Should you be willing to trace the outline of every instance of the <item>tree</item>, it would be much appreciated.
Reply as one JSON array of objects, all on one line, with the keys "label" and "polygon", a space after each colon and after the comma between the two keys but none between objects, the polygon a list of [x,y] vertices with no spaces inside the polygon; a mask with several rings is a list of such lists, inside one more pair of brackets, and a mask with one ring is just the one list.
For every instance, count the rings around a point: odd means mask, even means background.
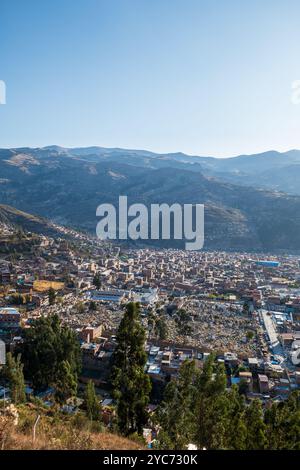
[{"label": "tree", "polygon": [[62,361],[62,362],[57,373],[55,384],[55,394],[57,399],[59,403],[64,403],[69,397],[76,396],[77,390],[77,376],[73,372],[70,363],[67,361]]},{"label": "tree", "polygon": [[267,409],[265,413],[265,421],[267,428],[266,434],[267,436],[267,449],[274,450],[283,450],[287,449],[292,450],[300,450],[300,393],[296,391],[291,393],[287,400],[285,402],[273,403],[270,409]]},{"label": "tree", "polygon": [[156,325],[156,318],[152,311],[153,310],[149,311],[147,318],[148,327],[150,334],[150,336],[153,330]]},{"label": "tree", "polygon": [[[192,441],[195,431],[195,422],[194,407],[196,392],[196,380],[197,374],[194,361],[186,361],[182,365],[180,369],[178,378],[176,382],[172,380],[167,385],[165,389],[163,401],[159,407],[157,413],[157,418],[161,428],[158,437],[159,447],[170,449],[184,449]],[[167,445],[169,447],[163,447]]]},{"label": "tree", "polygon": [[195,404],[195,411],[197,423],[197,428],[195,441],[200,448],[217,449],[224,449],[229,447],[228,438],[228,430],[231,418],[231,403],[229,394],[226,390],[227,381],[224,364],[215,365],[215,356],[211,354],[204,363],[203,370],[199,377],[197,387],[198,392]]},{"label": "tree", "polygon": [[158,318],[155,324],[155,329],[156,333],[160,340],[165,340],[167,337],[167,326],[166,321],[162,318]]},{"label": "tree", "polygon": [[217,368],[215,378],[213,382],[211,384],[211,393],[214,394],[220,394],[224,393],[226,388],[227,380],[224,364],[220,363]]},{"label": "tree", "polygon": [[228,444],[227,441],[227,431],[229,423],[229,402],[227,393],[221,393],[206,398],[205,402],[204,417],[203,419],[204,429],[202,433],[202,437],[203,441],[202,446],[208,449],[226,449]]},{"label": "tree", "polygon": [[229,418],[227,434],[227,445],[229,449],[240,450],[246,450],[246,439],[247,431],[245,421],[245,401],[244,397],[240,395],[238,388],[235,384],[231,389],[228,394],[229,404],[230,409],[229,414]]},{"label": "tree", "polygon": [[23,295],[19,294],[12,294],[9,299],[10,304],[15,305],[22,305],[24,303],[24,299]]},{"label": "tree", "polygon": [[246,411],[245,416],[245,420],[247,431],[246,442],[246,446],[247,450],[262,450],[265,448],[266,440],[266,426],[264,422],[262,408],[260,400],[255,399],[249,406]]},{"label": "tree", "polygon": [[295,391],[290,394],[288,400],[284,404],[284,415],[283,426],[282,426],[285,437],[284,449],[295,450],[300,450],[300,395],[299,391]]},{"label": "tree", "polygon": [[250,341],[254,338],[255,335],[253,331],[249,330],[248,332],[247,330],[246,337],[249,342]]},{"label": "tree", "polygon": [[183,309],[180,309],[177,314],[175,321],[177,325],[179,334],[183,336],[187,336],[191,334],[192,330],[191,326],[189,324],[190,319],[190,315]]},{"label": "tree", "polygon": [[242,395],[246,395],[249,391],[249,386],[247,380],[243,378],[243,379],[240,380],[239,385],[239,393]]},{"label": "tree", "polygon": [[[58,387],[60,391],[71,386],[70,373],[76,382],[81,368],[81,355],[80,346],[75,332],[66,326],[63,326],[57,315],[53,315],[46,318],[42,317],[33,322],[30,329],[25,330],[24,335],[25,340],[22,349],[22,355],[24,362],[26,375],[32,380],[35,390],[43,390],[50,386]],[[63,376],[66,371],[67,375]]]},{"label": "tree", "polygon": [[83,314],[85,311],[85,307],[84,302],[80,301],[76,303],[76,309],[79,314]]},{"label": "tree", "polygon": [[15,359],[10,352],[7,355],[7,359],[5,369],[5,375],[9,382],[10,395],[12,402],[17,404],[24,402],[26,398],[25,394],[25,390],[23,370],[23,365],[21,362],[21,357],[19,354]]},{"label": "tree", "polygon": [[216,365],[212,354],[205,362],[202,372],[193,371],[193,366],[187,361],[180,370],[178,378],[169,382],[166,387],[163,400],[156,412],[154,419],[159,426],[157,447],[161,449],[186,449],[187,443],[194,442],[199,448],[216,449],[249,450],[278,449],[300,450],[300,393],[297,391],[290,394],[286,401],[273,403],[271,407],[263,411],[262,404],[259,400],[254,400],[250,405],[246,405],[244,396],[240,394],[237,385],[232,386],[229,391],[226,387],[226,377],[223,364]]},{"label": "tree", "polygon": [[99,400],[96,394],[95,389],[94,383],[90,380],[87,385],[85,392],[85,406],[87,415],[90,421],[99,421],[101,418],[101,406],[99,402]]},{"label": "tree", "polygon": [[199,378],[198,384],[199,390],[200,392],[204,392],[208,390],[209,390],[210,386],[211,386],[213,370],[214,356],[213,354],[210,354],[204,363],[202,372]]},{"label": "tree", "polygon": [[97,305],[95,301],[91,301],[89,304],[89,310],[92,311],[96,311],[97,309]]},{"label": "tree", "polygon": [[101,279],[99,274],[97,273],[96,273],[93,279],[93,283],[97,290],[98,288],[98,291],[101,287]]},{"label": "tree", "polygon": [[118,425],[120,430],[123,434],[128,435],[137,432],[141,435],[143,427],[147,421],[146,407],[149,401],[149,396],[151,389],[150,377],[144,371],[147,358],[144,347],[146,338],[145,331],[140,322],[139,304],[131,302],[127,304],[125,313],[118,330],[117,337],[117,346],[113,356],[112,383],[114,396],[117,402]]},{"label": "tree", "polygon": [[196,369],[194,361],[185,361],[180,369],[177,381],[172,380],[166,387],[163,401],[158,409],[157,418],[163,433],[158,436],[160,449],[170,441],[173,449],[185,449],[190,442],[195,442],[202,448],[223,449],[228,447],[228,429],[231,416],[230,398],[226,390],[226,377],[224,364],[217,365],[216,372],[213,379],[214,361],[212,354],[205,362],[202,373]]},{"label": "tree", "polygon": [[55,304],[56,296],[55,290],[51,287],[50,288],[48,292],[49,305],[53,305]]}]

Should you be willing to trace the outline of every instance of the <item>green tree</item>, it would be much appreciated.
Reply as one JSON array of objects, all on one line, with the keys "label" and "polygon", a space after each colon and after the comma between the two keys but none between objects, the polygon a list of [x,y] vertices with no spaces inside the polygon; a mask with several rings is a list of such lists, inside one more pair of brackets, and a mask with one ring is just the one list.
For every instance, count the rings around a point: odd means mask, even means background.
[{"label": "green tree", "polygon": [[192,330],[191,326],[189,324],[190,319],[190,315],[183,309],[180,309],[177,313],[177,315],[175,319],[176,325],[177,323],[178,332],[180,335],[187,336],[191,334]]},{"label": "green tree", "polygon": [[212,381],[213,370],[213,366],[214,360],[215,358],[213,354],[210,354],[204,363],[202,373],[201,373],[198,381],[198,385],[199,391],[203,393],[207,391],[209,391]]},{"label": "green tree", "polygon": [[10,304],[15,305],[22,305],[24,303],[24,299],[23,295],[19,294],[12,294],[9,300]]},{"label": "green tree", "polygon": [[97,273],[96,273],[93,279],[93,283],[97,290],[98,288],[98,291],[101,287],[101,279],[99,274]]},{"label": "green tree", "polygon": [[245,421],[245,401],[244,397],[240,395],[238,388],[235,384],[228,393],[229,407],[229,418],[227,432],[227,448],[235,450],[246,450],[246,439],[247,431]]},{"label": "green tree", "polygon": [[245,395],[247,394],[249,390],[249,386],[247,380],[243,378],[243,379],[240,380],[239,385],[239,392],[241,395]]},{"label": "green tree", "polygon": [[285,413],[285,417],[284,422],[283,429],[285,436],[285,442],[284,449],[295,450],[300,450],[300,395],[299,391],[295,391],[290,394],[288,400],[284,403]]},{"label": "green tree", "polygon": [[79,314],[83,314],[85,311],[85,307],[84,302],[80,301],[76,303],[76,309]]},{"label": "green tree", "polygon": [[275,403],[264,411],[260,400],[254,400],[250,405],[246,405],[244,396],[240,394],[237,386],[233,386],[229,391],[226,387],[226,374],[222,364],[216,365],[212,354],[205,362],[201,373],[194,369],[191,362],[184,363],[180,370],[178,378],[169,382],[166,387],[163,399],[154,416],[154,422],[159,425],[160,431],[158,435],[157,445],[158,449],[186,449],[187,443],[194,442],[199,448],[216,449],[250,450],[277,449],[300,450],[300,393],[296,391],[291,393],[287,400]]},{"label": "green tree", "polygon": [[96,311],[97,309],[97,305],[95,301],[91,301],[89,305],[89,310],[92,311]]},{"label": "green tree", "polygon": [[226,449],[228,445],[227,440],[227,431],[229,423],[229,402],[227,393],[222,393],[205,398],[206,407],[204,414],[204,437],[203,446],[209,449]]},{"label": "green tree", "polygon": [[194,407],[196,392],[196,381],[197,373],[194,361],[185,361],[182,365],[180,369],[178,378],[175,383],[174,379],[168,383],[165,389],[163,401],[157,411],[157,419],[160,425],[161,429],[158,436],[159,448],[176,449],[184,449],[191,442],[195,433],[195,422]]},{"label": "green tree", "polygon": [[249,342],[250,341],[254,338],[255,335],[253,331],[249,330],[248,332],[247,330],[246,337]]},{"label": "green tree", "polygon": [[87,415],[90,421],[99,421],[101,418],[101,406],[99,400],[99,399],[96,394],[95,389],[94,383],[90,380],[87,385],[85,392],[85,406]]},{"label": "green tree", "polygon": [[211,384],[211,393],[214,394],[220,394],[224,393],[226,388],[227,380],[224,364],[220,363],[221,364],[218,364],[216,372],[215,377]]},{"label": "green tree", "polygon": [[267,428],[266,434],[267,436],[267,448],[271,450],[300,450],[300,393],[297,391],[291,393],[287,400],[285,402],[273,403],[271,407],[265,411],[265,421]]},{"label": "green tree", "polygon": [[227,448],[227,432],[229,420],[229,403],[228,394],[226,391],[226,384],[227,380],[224,365],[222,364],[215,365],[215,356],[211,354],[204,363],[203,369],[198,380],[198,390],[197,399],[195,403],[195,409],[197,421],[197,430],[195,440],[200,448],[217,449],[222,449]]},{"label": "green tree", "polygon": [[266,442],[266,426],[264,422],[262,406],[260,400],[254,399],[251,403],[246,410],[245,417],[245,422],[247,430],[246,442],[246,446],[247,450],[261,450],[265,448]]},{"label": "green tree", "polygon": [[167,326],[166,321],[162,318],[158,318],[155,325],[155,329],[156,333],[159,338],[159,339],[164,340],[167,338]]},{"label": "green tree", "polygon": [[147,358],[144,347],[146,338],[144,329],[141,324],[140,319],[139,305],[132,302],[127,304],[125,313],[118,330],[117,337],[117,346],[113,356],[112,380],[113,392],[117,402],[118,425],[121,432],[126,435],[132,434],[135,432],[141,433],[143,427],[147,421],[146,407],[149,401],[149,396],[151,389],[150,377],[144,371]]},{"label": "green tree", "polygon": [[7,353],[7,357],[5,369],[5,375],[9,382],[10,395],[12,402],[17,404],[24,402],[26,398],[25,394],[25,390],[23,370],[23,365],[21,362],[21,357],[19,354],[15,359],[10,352]]},{"label": "green tree", "polygon": [[57,372],[55,384],[56,397],[59,403],[64,403],[67,399],[71,397],[76,396],[77,392],[77,375],[73,373],[71,365],[68,361],[62,361]]},{"label": "green tree", "polygon": [[51,287],[48,292],[49,305],[53,305],[55,304],[56,296],[55,290]]}]

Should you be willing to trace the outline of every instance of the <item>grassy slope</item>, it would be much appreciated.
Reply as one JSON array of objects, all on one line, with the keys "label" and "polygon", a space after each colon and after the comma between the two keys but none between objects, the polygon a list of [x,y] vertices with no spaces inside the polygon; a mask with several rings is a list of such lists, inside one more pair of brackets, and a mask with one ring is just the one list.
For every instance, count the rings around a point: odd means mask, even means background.
[{"label": "grassy slope", "polygon": [[31,231],[37,233],[56,235],[56,231],[49,222],[45,219],[19,210],[10,206],[0,204],[0,224],[3,223],[13,227],[20,227],[26,231]]},{"label": "grassy slope", "polygon": [[[72,417],[55,412],[27,405],[18,407],[19,421],[15,427],[12,423],[12,418],[0,416],[0,448],[7,450],[141,450],[144,448],[143,444],[105,431],[101,432],[97,431],[97,426],[92,424],[81,414]],[[32,440],[32,430],[37,414],[41,414],[41,418],[37,426],[36,439],[34,444]]]}]

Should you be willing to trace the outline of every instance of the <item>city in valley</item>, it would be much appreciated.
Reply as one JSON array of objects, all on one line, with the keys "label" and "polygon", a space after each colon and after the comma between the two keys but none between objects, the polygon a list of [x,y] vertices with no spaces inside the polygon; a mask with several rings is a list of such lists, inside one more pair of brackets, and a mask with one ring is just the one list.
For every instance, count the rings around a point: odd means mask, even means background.
[{"label": "city in valley", "polygon": [[[16,230],[2,224],[0,246],[0,315],[1,357],[3,361],[5,351],[17,351],[24,341],[24,335],[37,319],[57,314],[62,323],[74,331],[81,350],[82,367],[78,379],[78,395],[83,394],[87,383],[93,382],[99,397],[103,422],[109,427],[113,421],[115,401],[110,388],[111,361],[116,345],[116,335],[127,304],[132,301],[140,305],[140,321],[146,332],[144,347],[147,356],[145,371],[151,380],[152,388],[148,410],[152,414],[162,401],[162,391],[167,383],[177,378],[181,365],[187,360],[193,360],[200,372],[213,353],[215,365],[224,364],[226,373],[226,387],[237,386],[249,404],[257,398],[265,409],[272,403],[285,401],[292,392],[300,388],[300,262],[298,256],[219,252],[197,252],[168,249],[132,248],[96,239],[69,229],[57,227],[61,235],[55,238]],[[51,387],[39,393],[35,392],[30,380],[25,380],[27,400],[36,395],[50,409],[55,403],[55,389]],[[150,446],[155,439],[155,425],[150,422],[143,430],[144,439]],[[76,402],[67,402],[64,406],[68,414],[77,414],[83,401],[78,398]],[[2,379],[0,398],[9,400],[10,391],[6,382]]]}]

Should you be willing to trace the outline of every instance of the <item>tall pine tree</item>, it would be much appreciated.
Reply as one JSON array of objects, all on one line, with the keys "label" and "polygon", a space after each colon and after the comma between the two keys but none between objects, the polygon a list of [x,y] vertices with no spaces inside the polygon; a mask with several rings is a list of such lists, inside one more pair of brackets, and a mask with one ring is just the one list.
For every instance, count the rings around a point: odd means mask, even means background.
[{"label": "tall pine tree", "polygon": [[21,362],[20,354],[16,357],[18,358],[14,358],[10,352],[7,355],[7,359],[5,369],[5,375],[9,382],[10,395],[12,402],[16,404],[24,402],[26,398],[25,394],[25,390],[23,370],[23,365]]},{"label": "tall pine tree", "polygon": [[264,450],[266,443],[266,426],[264,422],[263,412],[261,403],[259,400],[255,399],[248,407],[246,411],[245,418],[246,428],[247,426],[246,446],[247,450]]},{"label": "tall pine tree", "polygon": [[85,405],[87,416],[91,421],[100,421],[101,417],[101,406],[98,398],[96,394],[95,389],[94,383],[90,380],[89,379],[85,392]]},{"label": "tall pine tree", "polygon": [[144,329],[141,324],[140,318],[139,305],[131,302],[127,304],[125,313],[118,330],[117,337],[117,346],[113,358],[112,381],[114,396],[117,402],[118,425],[121,432],[126,435],[137,432],[141,435],[143,427],[147,421],[146,407],[149,401],[149,396],[151,389],[150,377],[145,372],[145,367],[147,358],[144,347],[146,338]]},{"label": "tall pine tree", "polygon": [[22,349],[22,358],[24,361],[26,377],[31,378],[35,391],[43,390],[50,386],[58,387],[63,397],[67,389],[75,391],[74,382],[77,382],[77,377],[81,367],[81,355],[80,346],[77,338],[75,332],[68,327],[63,325],[57,315],[53,315],[46,318],[42,317],[34,321],[31,328],[25,331],[24,337],[25,339]]},{"label": "tall pine tree", "polygon": [[192,442],[196,428],[194,409],[197,390],[195,384],[196,382],[197,372],[194,361],[186,361],[182,364],[177,381],[171,380],[167,385],[164,394],[164,399],[159,407],[157,411],[157,418],[160,424],[161,430],[158,436],[158,447],[163,448],[166,444],[168,449],[175,449],[177,450],[186,448],[188,444]]}]

